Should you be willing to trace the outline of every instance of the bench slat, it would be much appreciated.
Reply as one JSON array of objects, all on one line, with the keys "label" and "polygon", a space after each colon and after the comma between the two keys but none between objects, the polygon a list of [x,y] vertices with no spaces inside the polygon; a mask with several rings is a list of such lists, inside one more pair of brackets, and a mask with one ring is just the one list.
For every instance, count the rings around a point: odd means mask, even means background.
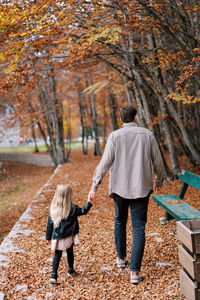
[{"label": "bench slat", "polygon": [[179,181],[180,180],[183,182],[187,183],[187,184],[192,186],[198,189],[200,189],[200,176],[198,175],[185,170],[183,170],[180,175],[179,177]]},{"label": "bench slat", "polygon": [[162,207],[173,217],[178,220],[197,219],[199,218],[200,220],[200,211],[199,211],[184,201],[180,203],[170,203],[167,201],[172,200],[183,200],[181,199],[175,195],[153,195],[153,199],[158,205]]}]

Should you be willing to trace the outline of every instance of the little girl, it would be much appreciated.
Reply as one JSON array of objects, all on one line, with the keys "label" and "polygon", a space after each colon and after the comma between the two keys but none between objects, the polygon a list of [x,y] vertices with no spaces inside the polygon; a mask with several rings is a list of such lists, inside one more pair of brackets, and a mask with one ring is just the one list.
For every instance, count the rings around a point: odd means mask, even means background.
[{"label": "little girl", "polygon": [[77,217],[81,215],[86,215],[92,206],[92,204],[88,201],[86,205],[82,208],[72,203],[72,189],[70,185],[66,184],[59,184],[56,189],[56,191],[51,203],[50,210],[50,215],[49,215],[46,233],[46,240],[51,241],[51,249],[55,251],[53,262],[53,271],[50,279],[50,283],[55,284],[57,283],[57,273],[59,265],[60,260],[62,256],[62,251],[66,250],[67,254],[68,266],[69,266],[68,275],[72,275],[75,271],[74,270],[74,260],[73,245],[76,245],[80,243],[78,236],[79,228],[78,219]]}]

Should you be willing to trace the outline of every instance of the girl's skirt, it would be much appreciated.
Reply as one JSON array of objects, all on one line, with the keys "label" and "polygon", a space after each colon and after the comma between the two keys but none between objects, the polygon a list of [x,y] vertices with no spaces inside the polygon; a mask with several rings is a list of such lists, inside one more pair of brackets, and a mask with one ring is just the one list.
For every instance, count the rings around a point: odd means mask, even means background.
[{"label": "girl's skirt", "polygon": [[57,240],[53,239],[52,241],[51,239],[51,250],[65,250],[69,248],[74,244],[75,245],[79,245],[80,243],[79,237],[77,233],[75,236],[72,236],[65,238]]}]

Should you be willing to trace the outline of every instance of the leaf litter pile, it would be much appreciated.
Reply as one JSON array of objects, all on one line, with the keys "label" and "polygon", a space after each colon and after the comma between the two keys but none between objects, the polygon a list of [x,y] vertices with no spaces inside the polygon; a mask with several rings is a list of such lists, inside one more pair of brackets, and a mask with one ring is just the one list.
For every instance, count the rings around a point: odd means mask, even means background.
[{"label": "leaf litter pile", "polygon": [[4,161],[0,169],[0,244],[4,237],[8,234],[19,218],[23,212],[29,204],[37,192],[46,182],[51,175],[53,171],[54,167],[45,167],[16,162],[10,161]]},{"label": "leaf litter pile", "polygon": [[[6,266],[1,266],[0,285],[0,292],[6,295],[8,299],[26,299],[30,300],[43,299],[72,299],[77,300],[92,299],[119,299],[123,300],[134,299],[183,299],[179,285],[179,271],[180,267],[177,251],[176,226],[175,220],[166,223],[161,221],[166,212],[150,199],[148,214],[148,221],[146,229],[146,243],[144,257],[141,271],[145,280],[136,286],[130,283],[130,274],[131,228],[130,215],[127,227],[127,255],[128,263],[126,268],[122,270],[116,267],[116,253],[114,241],[114,209],[113,200],[108,197],[108,174],[104,179],[104,181],[100,187],[92,208],[86,216],[79,217],[80,231],[79,236],[81,241],[80,245],[74,247],[76,276],[67,277],[67,264],[65,254],[61,260],[58,275],[58,286],[51,286],[48,282],[51,275],[53,254],[50,249],[50,245],[44,239],[50,203],[57,184],[62,183],[69,183],[73,190],[73,202],[83,207],[87,200],[87,195],[90,189],[92,175],[100,159],[91,155],[84,156],[78,151],[73,151],[72,156],[72,161],[60,166],[50,181],[48,185],[44,186],[38,201],[33,201],[31,205],[31,219],[20,221],[21,226],[26,226],[30,231],[29,235],[19,234],[13,239],[13,243],[20,249],[16,252],[10,252],[5,255],[12,262]],[[178,194],[182,184],[178,180],[173,183],[167,182],[161,189],[160,194]],[[200,195],[198,190],[189,187],[187,193],[187,202],[200,210],[200,205],[198,200]],[[182,166],[190,171],[198,172],[188,166]]]}]

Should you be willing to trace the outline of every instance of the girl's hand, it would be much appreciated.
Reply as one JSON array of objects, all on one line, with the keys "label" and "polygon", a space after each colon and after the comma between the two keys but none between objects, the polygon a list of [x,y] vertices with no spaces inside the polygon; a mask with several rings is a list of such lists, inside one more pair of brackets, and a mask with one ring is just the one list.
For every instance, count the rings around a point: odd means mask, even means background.
[{"label": "girl's hand", "polygon": [[47,241],[50,245],[51,241],[51,240],[47,240]]},{"label": "girl's hand", "polygon": [[88,195],[88,202],[93,202],[91,201],[95,199],[95,192],[94,191],[90,191]]}]

